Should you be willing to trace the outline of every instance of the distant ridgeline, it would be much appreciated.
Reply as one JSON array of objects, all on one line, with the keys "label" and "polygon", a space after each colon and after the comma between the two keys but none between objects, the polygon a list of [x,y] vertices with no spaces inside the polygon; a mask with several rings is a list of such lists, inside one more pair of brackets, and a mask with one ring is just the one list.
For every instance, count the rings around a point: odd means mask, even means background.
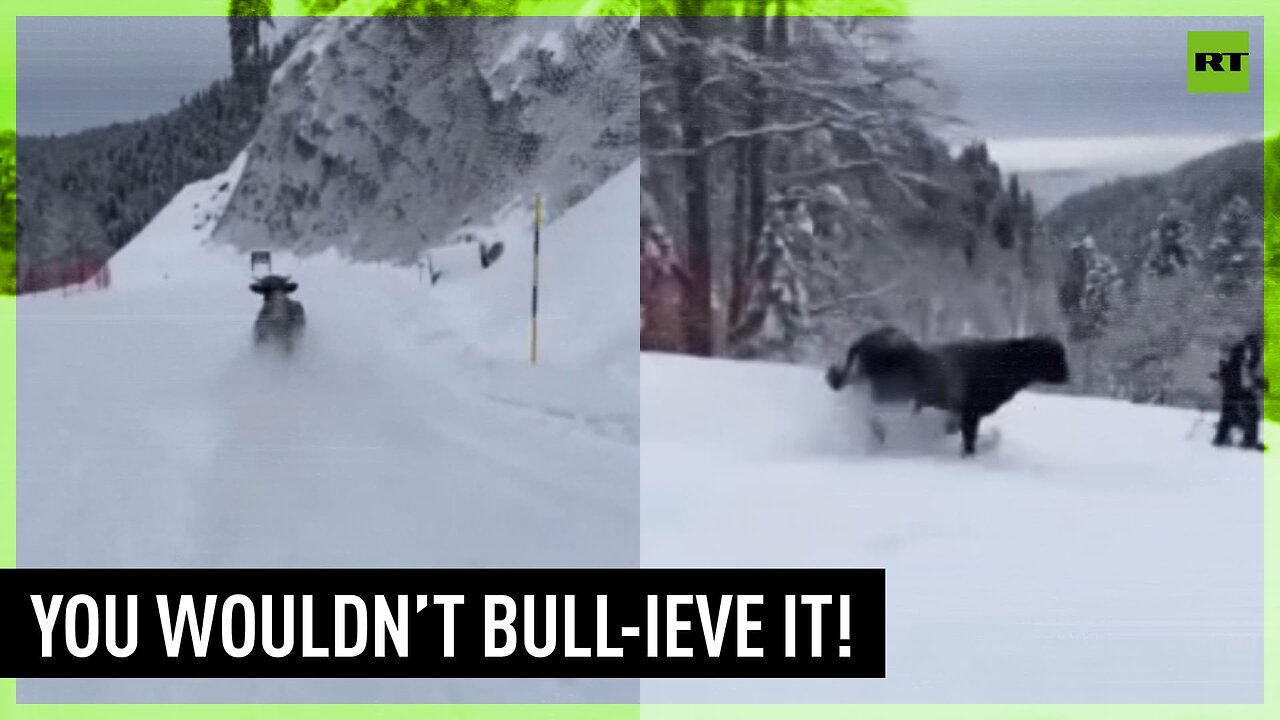
[{"label": "distant ridgeline", "polygon": [[1113,254],[1127,278],[1140,271],[1157,218],[1167,210],[1188,222],[1189,239],[1194,247],[1206,247],[1216,232],[1220,213],[1233,196],[1241,196],[1261,216],[1263,196],[1263,148],[1261,142],[1244,142],[1189,161],[1165,173],[1123,178],[1071,195],[1044,218],[1045,228],[1054,235],[1067,239],[1092,235],[1102,251]]},{"label": "distant ridgeline", "polygon": [[1069,259],[1060,282],[1060,299],[1074,345],[1080,350],[1079,378],[1083,391],[1128,398],[1140,402],[1199,405],[1212,403],[1217,387],[1207,379],[1219,347],[1262,321],[1265,253],[1264,242],[1264,150],[1262,142],[1245,142],[1202,156],[1165,173],[1115,180],[1069,197],[1043,219],[1046,232],[1066,248]]},{"label": "distant ridgeline", "polygon": [[[18,136],[15,145],[22,185],[16,199],[17,259],[4,265],[6,288],[21,294],[84,281],[73,273],[65,279],[51,268],[98,267],[132,238],[188,183],[222,172],[249,141],[260,119],[264,98],[262,85],[222,78],[187,98],[174,110],[137,121],[109,125],[60,136]],[[264,53],[265,77],[285,58],[297,35],[291,35]],[[6,192],[12,168],[6,163]]]}]

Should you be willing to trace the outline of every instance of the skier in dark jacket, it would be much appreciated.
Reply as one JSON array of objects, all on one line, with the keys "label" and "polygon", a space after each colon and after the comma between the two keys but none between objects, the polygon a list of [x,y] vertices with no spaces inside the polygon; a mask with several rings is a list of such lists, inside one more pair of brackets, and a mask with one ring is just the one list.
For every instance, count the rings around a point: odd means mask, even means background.
[{"label": "skier in dark jacket", "polygon": [[1266,392],[1268,384],[1262,373],[1262,339],[1260,331],[1251,331],[1240,341],[1224,347],[1217,372],[1211,375],[1222,387],[1222,404],[1220,417],[1213,443],[1216,447],[1230,445],[1232,431],[1238,427],[1242,433],[1240,447],[1261,450],[1265,449],[1259,438],[1262,394]]}]

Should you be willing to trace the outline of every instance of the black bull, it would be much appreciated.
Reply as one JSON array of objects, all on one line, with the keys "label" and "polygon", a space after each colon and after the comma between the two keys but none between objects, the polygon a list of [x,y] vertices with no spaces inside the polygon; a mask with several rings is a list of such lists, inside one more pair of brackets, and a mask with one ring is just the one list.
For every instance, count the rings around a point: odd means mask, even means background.
[{"label": "black bull", "polygon": [[254,330],[255,345],[273,343],[280,347],[286,354],[292,353],[304,330],[306,321],[303,305],[287,296],[298,288],[298,284],[285,276],[268,275],[250,285],[250,290],[263,296],[263,304],[255,321]]},{"label": "black bull", "polygon": [[1065,349],[1061,342],[1048,336],[983,340],[965,340],[929,346],[921,345],[897,328],[884,326],[861,337],[851,345],[843,364],[829,367],[826,380],[834,391],[854,383],[869,385],[872,401],[879,404],[911,402],[917,411],[924,407],[932,407],[949,413],[962,434],[963,456],[974,454],[979,424],[982,418],[993,413],[1028,385],[1037,382],[1060,384],[1068,382],[1070,376]]}]

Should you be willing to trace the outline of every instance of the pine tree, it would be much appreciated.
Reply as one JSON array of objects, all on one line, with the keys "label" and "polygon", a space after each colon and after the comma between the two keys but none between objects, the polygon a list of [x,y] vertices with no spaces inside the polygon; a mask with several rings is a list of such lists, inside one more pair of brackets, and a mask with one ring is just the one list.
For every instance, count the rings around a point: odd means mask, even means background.
[{"label": "pine tree", "polygon": [[994,218],[993,235],[998,245],[1004,249],[1013,249],[1017,244],[1019,239],[1022,210],[1021,204],[1023,199],[1021,194],[1017,174],[1012,174],[1009,179],[1007,193],[998,203]]},{"label": "pine tree", "polygon": [[1085,337],[1097,337],[1104,333],[1115,319],[1121,307],[1120,291],[1122,286],[1121,276],[1117,265],[1109,256],[1098,251],[1092,243],[1092,238],[1088,238],[1091,252],[1084,279],[1084,284],[1080,307]]},{"label": "pine tree", "polygon": [[1002,186],[999,167],[991,161],[986,143],[978,142],[965,147],[958,156],[957,163],[965,176],[964,185],[961,189],[962,209],[969,226],[963,250],[966,265],[974,266],[979,243],[990,233],[994,234],[1001,245],[1012,241],[1012,235],[1003,231],[1011,228],[1011,216],[1007,215],[1010,208],[1002,203]]},{"label": "pine tree", "polygon": [[[851,190],[923,210],[914,173],[902,156],[902,124],[924,114],[903,90],[920,79],[920,69],[901,52],[894,22],[878,18],[855,17],[790,19],[790,13],[804,14],[805,3],[747,3],[673,0],[656,4],[653,21],[642,24],[639,38],[642,61],[642,134],[646,154],[645,181],[659,188],[658,198],[677,233],[694,283],[690,304],[690,353],[697,354],[727,350],[724,331],[749,326],[745,318],[755,290],[762,234],[769,218],[768,193],[786,187],[815,188],[834,181]],[[839,232],[850,245],[859,241],[864,228],[850,225]],[[843,294],[860,285],[860,278],[847,274]],[[754,11],[743,18],[732,17],[745,7]]]},{"label": "pine tree", "polygon": [[1117,265],[1110,257],[1098,250],[1095,240],[1090,235],[1070,244],[1067,275],[1060,289],[1060,303],[1069,324],[1071,339],[1083,344],[1086,353],[1082,383],[1086,390],[1091,389],[1094,381],[1094,353],[1097,343],[1117,319],[1122,308],[1122,279]]},{"label": "pine tree", "polygon": [[1209,245],[1209,267],[1215,292],[1223,297],[1236,295],[1261,279],[1263,259],[1263,244],[1256,232],[1257,218],[1251,204],[1241,196],[1237,195],[1232,197],[1220,213],[1216,235]]},{"label": "pine tree", "polygon": [[712,244],[710,210],[711,188],[707,154],[703,150],[708,113],[705,95],[700,92],[705,76],[705,57],[701,52],[706,36],[706,18],[699,16],[702,4],[696,0],[682,0],[679,4],[683,11],[678,19],[686,41],[680,49],[680,69],[675,73],[682,143],[688,153],[683,159],[683,179],[685,199],[685,237],[691,285],[685,320],[688,352],[695,355],[711,356],[715,349]]},{"label": "pine tree", "polygon": [[1030,190],[1026,190],[1019,205],[1020,214],[1017,218],[1017,233],[1020,244],[1022,269],[1029,280],[1037,280],[1040,276],[1040,269],[1035,261],[1036,235],[1037,231],[1036,212],[1034,198]]},{"label": "pine tree", "polygon": [[231,58],[234,81],[252,89],[264,98],[269,74],[269,62],[261,41],[261,27],[263,23],[274,27],[271,0],[229,0],[228,11],[228,30],[231,49]]},{"label": "pine tree", "polygon": [[759,239],[750,297],[741,323],[731,332],[730,339],[739,355],[749,357],[771,357],[795,359],[799,342],[808,327],[808,300],[801,272],[797,262],[797,252],[814,244],[813,221],[804,198],[775,194],[769,198],[767,221]]},{"label": "pine tree", "polygon": [[1156,228],[1152,231],[1147,266],[1148,272],[1158,277],[1170,277],[1191,264],[1193,257],[1189,244],[1192,228],[1190,222],[1185,218],[1186,212],[1182,206],[1175,203],[1167,210],[1161,213],[1157,219]]}]

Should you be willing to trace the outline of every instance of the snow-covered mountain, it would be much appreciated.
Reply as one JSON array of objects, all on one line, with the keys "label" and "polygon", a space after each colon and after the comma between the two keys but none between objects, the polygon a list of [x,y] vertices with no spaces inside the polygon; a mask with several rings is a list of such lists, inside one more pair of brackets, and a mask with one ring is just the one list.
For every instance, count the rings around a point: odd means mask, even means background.
[{"label": "snow-covered mountain", "polygon": [[514,201],[528,208],[541,192],[551,219],[578,201],[637,157],[639,73],[635,17],[380,17],[327,17],[313,23],[273,78],[263,119],[249,148],[244,173],[213,236],[242,248],[289,248],[304,254],[337,247],[355,258],[409,260],[472,220],[485,218]]},{"label": "snow-covered mountain", "polygon": [[871,450],[860,399],[851,392],[832,394],[816,368],[647,354],[641,358],[642,460],[642,560],[646,567],[886,567],[887,678],[882,680],[652,680],[641,683],[644,703],[722,702],[761,703],[1255,703],[1262,698],[1263,540],[1263,456],[1254,451],[1210,447],[1212,415],[1113,401],[1022,393],[981,426],[983,433],[1000,432],[995,447],[962,461],[957,437],[942,435],[942,418],[929,412],[891,419],[886,447]]},{"label": "snow-covered mountain", "polygon": [[[300,353],[289,363],[253,352],[250,329],[262,300],[251,292],[248,256],[207,237],[247,167],[243,156],[223,175],[187,187],[112,261],[110,289],[35,294],[18,298],[18,563],[25,567],[227,566],[320,567],[636,566],[638,559],[638,276],[635,270],[639,161],[635,160],[542,230],[541,246],[538,364],[528,362],[532,218],[513,211],[491,229],[506,246],[497,263],[481,271],[473,244],[439,250],[434,256],[446,271],[434,287],[413,268],[351,263],[335,251],[303,257],[282,251],[273,254],[273,269],[297,279],[309,322]],[[561,680],[136,680],[23,680],[18,694],[24,702],[480,702],[634,701],[634,682]]]}]

